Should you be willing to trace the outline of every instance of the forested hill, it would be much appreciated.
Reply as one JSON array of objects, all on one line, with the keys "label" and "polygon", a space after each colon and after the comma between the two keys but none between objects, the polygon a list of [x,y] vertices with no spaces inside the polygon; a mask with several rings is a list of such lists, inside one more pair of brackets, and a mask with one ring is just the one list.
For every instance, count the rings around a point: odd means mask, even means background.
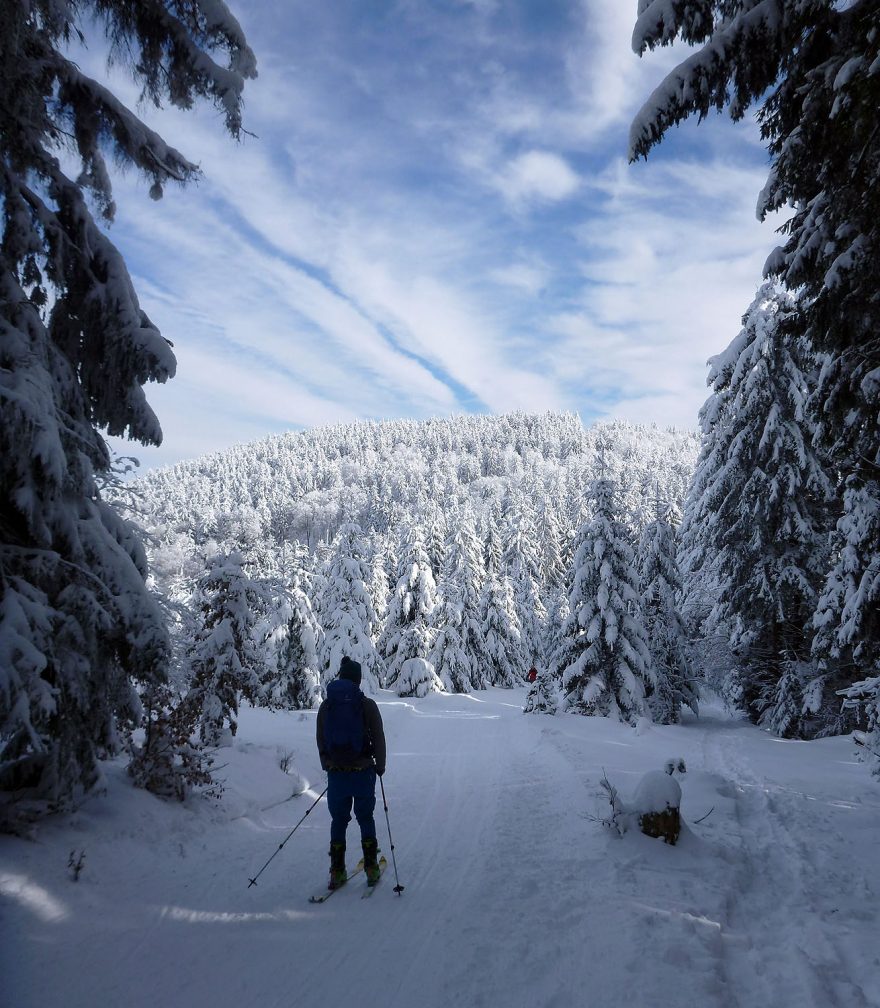
[{"label": "forested hill", "polygon": [[362,422],[276,436],[146,474],[138,483],[147,527],[167,543],[181,533],[199,543],[211,539],[232,545],[299,541],[313,551],[323,542],[331,541],[343,521],[355,521],[365,532],[381,535],[400,525],[425,525],[468,507],[480,525],[490,511],[524,514],[536,524],[548,510],[567,537],[583,519],[583,494],[592,479],[602,474],[616,481],[627,522],[636,530],[653,515],[656,500],[681,506],[699,449],[697,434],[621,423],[602,424],[585,429],[576,414],[515,414],[499,416],[463,416],[423,421]]},{"label": "forested hill", "polygon": [[[696,435],[609,423],[585,430],[575,414],[545,415],[469,416],[421,422],[362,423],[280,436],[148,475],[136,487],[149,537],[154,585],[171,615],[174,676],[206,742],[214,744],[235,726],[238,694],[254,703],[297,708],[313,707],[345,655],[361,663],[367,688],[389,687],[406,696],[521,685],[531,664],[547,673],[530,705],[551,706],[558,682],[580,704],[581,685],[561,681],[568,666],[578,669],[579,615],[568,620],[568,605],[598,604],[609,641],[622,637],[626,668],[612,677],[598,713],[614,702],[631,722],[645,711],[643,678],[670,684],[656,716],[673,721],[682,703],[694,702],[686,674],[676,665],[677,678],[650,670],[636,568],[645,572],[648,595],[667,598],[648,587],[660,559],[664,583],[677,581],[666,520],[682,504],[698,453]],[[603,586],[586,576],[587,556],[603,556]],[[667,530],[650,538],[635,556],[643,528]],[[675,654],[679,654],[683,630],[674,622]]]}]

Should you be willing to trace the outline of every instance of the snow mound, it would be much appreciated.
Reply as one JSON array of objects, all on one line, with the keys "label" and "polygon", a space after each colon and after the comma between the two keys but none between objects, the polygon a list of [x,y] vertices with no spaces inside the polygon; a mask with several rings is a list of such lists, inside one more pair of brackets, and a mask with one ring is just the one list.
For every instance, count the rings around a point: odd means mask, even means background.
[{"label": "snow mound", "polygon": [[636,789],[632,803],[632,810],[639,815],[650,813],[664,812],[668,809],[680,809],[682,792],[679,783],[665,771],[658,770],[648,772],[643,776]]}]

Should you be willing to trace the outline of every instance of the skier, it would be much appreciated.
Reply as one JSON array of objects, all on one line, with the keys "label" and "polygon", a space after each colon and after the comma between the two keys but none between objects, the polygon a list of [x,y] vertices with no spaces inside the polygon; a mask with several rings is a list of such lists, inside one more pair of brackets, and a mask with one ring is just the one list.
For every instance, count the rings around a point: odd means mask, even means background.
[{"label": "skier", "polygon": [[529,671],[527,675],[527,680],[529,683],[533,683],[536,681],[538,673],[536,667],[532,666]]},{"label": "skier", "polygon": [[327,697],[319,706],[316,732],[318,749],[322,767],[328,774],[327,802],[331,817],[330,870],[329,888],[334,889],[345,883],[347,876],[345,864],[346,832],[352,809],[360,827],[365,870],[368,884],[375,885],[379,878],[378,847],[374,817],[376,777],[385,774],[386,746],[382,720],[377,704],[360,691],[361,665],[345,655],[340,662],[338,677],[327,685]]}]

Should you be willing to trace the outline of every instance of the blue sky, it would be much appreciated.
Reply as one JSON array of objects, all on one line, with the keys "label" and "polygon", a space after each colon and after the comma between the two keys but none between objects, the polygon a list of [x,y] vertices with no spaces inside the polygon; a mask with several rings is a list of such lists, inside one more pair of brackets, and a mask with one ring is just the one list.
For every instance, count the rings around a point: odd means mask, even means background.
[{"label": "blue sky", "polygon": [[[705,361],[728,344],[759,283],[762,264],[777,240],[775,222],[757,223],[754,209],[768,163],[754,124],[717,117],[677,129],[647,163],[626,164],[628,130],[634,114],[682,53],[673,48],[640,60],[630,47],[636,0],[444,0],[231,1],[258,59],[260,77],[246,86],[245,126],[257,136],[230,141],[215,110],[145,112],[147,120],[205,172],[203,181],[152,202],[145,183],[130,174],[115,179],[118,213],[111,234],[125,255],[144,308],[176,347],[179,377],[147,391],[166,434],[162,448],[125,447],[149,468],[284,430],[366,418],[424,417],[474,411],[576,409],[585,421],[606,417],[691,427],[705,396]],[[115,77],[114,90],[133,104],[138,94],[127,77]],[[85,69],[102,73],[97,46]]]}]

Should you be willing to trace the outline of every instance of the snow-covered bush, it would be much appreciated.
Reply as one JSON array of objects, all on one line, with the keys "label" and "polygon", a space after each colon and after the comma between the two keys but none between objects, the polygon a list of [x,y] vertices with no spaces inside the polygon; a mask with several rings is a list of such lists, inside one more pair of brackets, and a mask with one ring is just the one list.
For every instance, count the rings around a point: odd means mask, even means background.
[{"label": "snow-covered bush", "polygon": [[127,769],[135,785],[160,796],[184,800],[195,788],[208,795],[219,795],[223,788],[211,777],[213,758],[200,741],[194,738],[201,711],[192,698],[175,696],[166,685],[146,690],[142,699],[145,710],[143,744],[131,743],[131,758]]},{"label": "snow-covered bush", "polygon": [[600,810],[596,816],[591,817],[605,827],[614,831],[617,835],[622,836],[627,832],[632,822],[633,817],[631,811],[621,798],[618,790],[610,781],[607,775],[603,770],[603,776],[600,780],[600,785],[605,794],[597,796],[601,802],[607,801],[609,808]]},{"label": "snow-covered bush", "polygon": [[857,683],[841,692],[844,698],[844,707],[863,711],[867,721],[867,731],[855,731],[854,736],[859,748],[861,757],[870,764],[874,774],[880,777],[880,675]]},{"label": "snow-covered bush", "polygon": [[415,697],[422,698],[433,692],[443,692],[443,684],[437,675],[432,664],[423,658],[416,657],[405,660],[401,665],[399,674],[395,682],[395,689],[400,697]]},{"label": "snow-covered bush", "polygon": [[528,692],[524,706],[524,713],[535,713],[556,714],[559,706],[558,684],[550,667],[544,667],[538,675]]}]

